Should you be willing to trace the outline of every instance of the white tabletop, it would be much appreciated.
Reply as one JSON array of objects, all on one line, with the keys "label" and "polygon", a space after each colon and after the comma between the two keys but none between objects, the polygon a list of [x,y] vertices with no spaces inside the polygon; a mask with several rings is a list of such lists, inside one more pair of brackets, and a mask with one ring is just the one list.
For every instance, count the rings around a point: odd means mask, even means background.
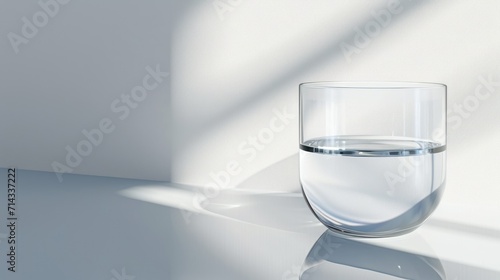
[{"label": "white tabletop", "polygon": [[[377,239],[362,239],[344,238],[328,232],[313,216],[299,192],[270,192],[261,190],[234,189],[211,193],[209,198],[203,197],[203,190],[194,186],[184,186],[170,183],[77,175],[66,175],[61,184],[53,173],[16,170],[16,255],[15,272],[8,271],[7,254],[11,246],[8,242],[11,232],[6,227],[7,192],[5,187],[0,193],[0,250],[1,256],[0,279],[111,279],[122,280],[163,279],[182,280],[205,279],[300,279],[354,279],[476,279],[500,279],[500,231],[497,226],[498,222],[486,223],[479,218],[473,222],[459,219],[488,209],[467,209],[462,205],[442,204],[430,219],[416,231],[400,237]],[[2,177],[7,185],[7,169],[1,169]]]}]

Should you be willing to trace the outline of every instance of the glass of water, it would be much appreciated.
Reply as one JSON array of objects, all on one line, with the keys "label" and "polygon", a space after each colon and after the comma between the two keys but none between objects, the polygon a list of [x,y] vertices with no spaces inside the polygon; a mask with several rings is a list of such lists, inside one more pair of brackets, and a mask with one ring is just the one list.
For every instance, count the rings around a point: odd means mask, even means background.
[{"label": "glass of water", "polygon": [[433,212],[440,200],[445,186],[446,150],[446,86],[442,84],[406,82],[314,82],[300,84],[300,179],[304,196],[312,211],[320,221],[330,229],[349,235],[364,237],[382,237],[398,235],[414,230]]}]

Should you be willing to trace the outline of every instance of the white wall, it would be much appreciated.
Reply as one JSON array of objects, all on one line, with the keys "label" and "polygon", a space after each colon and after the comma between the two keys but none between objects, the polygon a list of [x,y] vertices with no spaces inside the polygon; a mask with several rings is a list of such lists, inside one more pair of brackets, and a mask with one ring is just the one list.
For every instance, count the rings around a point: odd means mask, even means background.
[{"label": "white wall", "polygon": [[[0,166],[15,166],[26,169],[53,171],[52,162],[58,162],[72,169],[74,173],[163,180],[169,180],[169,123],[171,118],[169,106],[170,76],[161,81],[147,80],[150,86],[143,100],[141,97],[129,105],[120,100],[123,94],[130,95],[132,88],[143,85],[143,78],[148,75],[147,67],[170,73],[171,30],[184,10],[179,1],[84,1],[42,0],[38,1],[2,1],[0,32],[0,119],[1,143]],[[88,156],[84,156],[81,161],[71,157],[72,164],[66,163],[67,145],[76,151],[78,143],[86,139],[81,130],[97,129],[101,120],[108,118],[115,128],[112,132],[104,135],[102,143],[96,142]],[[114,101],[115,109],[110,108]],[[24,17],[30,22],[25,24]]]}]

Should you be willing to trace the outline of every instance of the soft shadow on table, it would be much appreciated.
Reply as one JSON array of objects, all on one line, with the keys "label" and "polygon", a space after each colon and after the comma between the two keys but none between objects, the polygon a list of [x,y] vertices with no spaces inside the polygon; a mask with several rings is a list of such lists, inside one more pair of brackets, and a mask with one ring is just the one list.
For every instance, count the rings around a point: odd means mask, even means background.
[{"label": "soft shadow on table", "polygon": [[298,155],[296,154],[276,163],[249,178],[240,184],[234,189],[226,190],[222,191],[217,195],[213,197],[208,197],[200,201],[200,206],[205,210],[218,215],[254,224],[291,231],[296,231],[308,228],[318,227],[322,227],[321,223],[314,217],[303,197],[300,187],[298,172]]},{"label": "soft shadow on table", "polygon": [[293,193],[256,193],[245,191],[229,190],[212,199],[208,199],[201,202],[202,207],[207,211],[218,215],[248,223],[290,231],[299,231],[303,229],[314,227],[321,227],[320,223],[313,215],[310,211],[301,194]]},{"label": "soft shadow on table", "polygon": [[124,196],[153,203],[176,208],[180,210],[184,219],[188,222],[200,215],[211,216],[281,230],[299,232],[312,230],[317,231],[324,228],[311,212],[301,193],[298,175],[298,155],[295,154],[272,165],[252,176],[234,188],[217,190],[208,189],[201,187],[169,183],[165,186],[139,186],[119,192]]},{"label": "soft shadow on table", "polygon": [[425,279],[429,280],[438,279],[446,279],[444,269],[439,259],[382,247],[362,242],[354,238],[346,238],[342,237],[337,234],[327,230],[318,240],[311,249],[305,260],[301,272],[300,280],[326,279],[336,276],[342,276],[349,275],[350,279],[387,279],[387,275],[405,279]]}]

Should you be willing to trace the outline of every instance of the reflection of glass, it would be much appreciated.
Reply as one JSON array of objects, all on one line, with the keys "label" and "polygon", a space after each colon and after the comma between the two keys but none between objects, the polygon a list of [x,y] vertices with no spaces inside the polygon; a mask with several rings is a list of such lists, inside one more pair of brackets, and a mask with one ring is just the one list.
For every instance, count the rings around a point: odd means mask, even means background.
[{"label": "reflection of glass", "polygon": [[330,228],[349,235],[373,237],[397,235],[415,229],[429,216],[438,204],[445,184],[446,116],[446,86],[440,84],[422,83],[353,83],[320,82],[300,84],[300,179],[304,195],[310,207],[321,222]]},{"label": "reflection of glass", "polygon": [[424,279],[428,280],[441,279],[446,279],[445,273],[441,262],[437,259],[381,247],[360,242],[353,239],[345,239],[327,230],[317,241],[308,254],[301,270],[300,280],[329,279],[333,279],[336,275],[338,279],[388,279],[387,275],[394,276],[398,279]]}]

